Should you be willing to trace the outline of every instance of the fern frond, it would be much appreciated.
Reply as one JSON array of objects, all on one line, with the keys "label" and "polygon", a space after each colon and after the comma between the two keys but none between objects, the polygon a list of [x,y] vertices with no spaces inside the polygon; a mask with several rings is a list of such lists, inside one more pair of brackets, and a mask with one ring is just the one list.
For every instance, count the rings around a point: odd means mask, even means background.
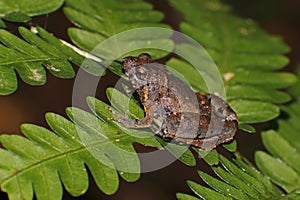
[{"label": "fern frond", "polygon": [[[32,199],[35,192],[37,199],[62,199],[62,182],[66,190],[73,196],[78,196],[84,193],[88,187],[88,177],[85,165],[90,169],[98,185],[107,195],[115,192],[118,186],[118,176],[116,171],[105,165],[92,156],[80,141],[78,134],[78,128],[69,121],[62,117],[49,112],[46,116],[48,123],[56,133],[56,134],[44,128],[38,126],[27,124],[22,125],[21,130],[28,138],[14,135],[1,135],[0,139],[6,150],[1,149],[1,187],[2,191],[7,192],[10,199]],[[107,178],[111,181],[106,181]]]},{"label": "fern frond", "polygon": [[[230,13],[230,8],[217,0],[205,0],[201,1],[193,0],[182,1],[174,0],[170,0],[171,4],[182,14],[185,21],[180,24],[180,30],[191,37],[204,46],[217,65],[223,77],[228,102],[237,113],[241,125],[249,123],[256,123],[268,121],[275,118],[279,115],[279,107],[277,104],[288,102],[292,98],[286,93],[277,89],[285,88],[295,83],[297,79],[293,74],[284,72],[275,72],[275,70],[281,69],[288,63],[288,59],[283,55],[289,51],[289,47],[283,43],[281,38],[269,35],[259,28],[252,20],[239,18]],[[206,87],[201,76],[192,72],[191,65],[182,60],[172,58],[167,64],[180,72],[187,71],[195,76],[185,76],[195,91],[205,91]],[[186,45],[178,44],[175,49],[194,52],[192,47]],[[240,127],[244,129],[245,125]],[[249,125],[246,130],[249,130]]]},{"label": "fern frond", "polygon": [[[0,54],[0,95],[5,95],[13,93],[17,88],[17,80],[16,71],[23,81],[31,85],[43,85],[46,81],[46,74],[44,67],[53,75],[60,78],[74,78],[75,73],[69,61],[79,66],[80,66],[84,59],[84,57],[78,54],[68,47],[62,44],[60,40],[43,29],[39,27],[36,27],[37,35],[23,27],[19,27],[19,33],[25,39],[23,40],[5,30],[0,30]],[[95,74],[103,74],[104,69],[93,61],[90,61],[89,69],[85,69]]]},{"label": "fern frond", "polygon": [[[50,0],[46,1],[42,0],[12,0],[14,1],[8,0],[3,0],[1,1],[0,12],[1,18],[8,21],[15,22],[25,22],[29,21],[31,16],[35,16],[50,13],[56,10],[60,7],[61,7],[64,1],[65,0]],[[5,28],[5,26],[4,22],[0,19],[0,28]]]},{"label": "fern frond", "polygon": [[[262,140],[265,147],[269,153],[261,151],[257,151],[255,155],[255,160],[260,170],[276,184],[281,187],[287,192],[289,193],[294,191],[299,194],[300,188],[300,151],[299,132],[300,128],[299,123],[300,117],[299,113],[300,109],[300,96],[299,92],[300,81],[288,90],[295,98],[294,102],[282,107],[283,112],[282,117],[277,120],[277,130],[269,130],[262,133]],[[297,68],[297,74],[300,78],[300,68]]]},{"label": "fern frond", "polygon": [[[89,52],[106,39],[123,31],[129,30],[137,28],[153,27],[170,28],[168,25],[161,23],[164,16],[161,12],[152,9],[152,5],[141,0],[128,0],[124,1],[114,0],[104,0],[100,1],[88,0],[67,0],[64,8],[64,12],[68,19],[79,28],[69,28],[68,31],[69,36],[74,43],[85,50]],[[152,43],[156,43],[160,44],[171,51],[174,47],[173,41],[169,39],[172,34],[172,30],[167,34],[159,34],[155,35],[155,33],[142,35],[130,35],[134,33],[132,32],[127,36],[128,41],[123,45],[128,46],[132,45],[131,41],[136,44],[142,44],[143,48],[130,53],[130,55],[137,55],[142,52],[148,52],[155,58],[160,58],[166,56],[169,52],[156,49],[150,49],[149,45]],[[119,50],[113,48],[119,48],[123,44],[118,43],[117,47],[110,47],[110,54],[113,54]],[[97,55],[102,57],[104,55]]]},{"label": "fern frond", "polygon": [[[274,130],[263,132],[262,136],[264,145],[273,156],[259,150],[255,155],[256,163],[263,174],[258,171],[237,157],[234,161],[235,165],[223,157],[219,155],[220,164],[222,164],[223,168],[219,166],[211,166],[215,173],[221,180],[216,179],[201,171],[198,172],[200,176],[211,188],[206,187],[188,180],[188,184],[195,194],[202,199],[258,199],[300,199],[299,186],[300,152],[299,137],[298,133],[300,129],[295,128],[300,116],[297,112],[300,108],[300,102],[283,108],[284,111],[290,114],[288,120],[279,120],[279,129],[276,133]],[[181,200],[193,200],[199,198],[186,194],[178,193],[177,198]],[[282,194],[281,190],[274,186],[271,181],[283,188],[288,194]]]},{"label": "fern frond", "polygon": [[[153,133],[145,131],[144,132],[127,129],[109,119],[113,117],[108,105],[92,97],[88,97],[87,101],[94,115],[77,108],[67,108],[66,112],[71,121],[59,115],[52,113],[46,113],[46,120],[52,131],[42,127],[30,124],[23,124],[20,129],[26,137],[15,135],[0,135],[0,141],[5,149],[0,149],[0,180],[1,190],[8,193],[10,199],[32,199],[34,194],[38,200],[49,199],[62,199],[63,186],[72,196],[79,196],[86,192],[88,188],[88,180],[87,167],[91,172],[97,185],[105,194],[113,194],[118,188],[119,179],[118,175],[128,182],[136,181],[140,176],[140,164],[138,156],[133,147],[133,143],[138,143],[148,146],[163,149],[164,147],[185,164],[193,166],[196,164],[193,154],[185,147],[173,144],[166,143],[153,135]],[[131,99],[131,115],[137,117],[143,117],[143,112],[139,106]],[[129,101],[129,99],[116,90],[109,89],[108,94],[117,95],[112,99]],[[118,102],[112,102],[116,109],[123,112],[122,105],[116,104]]]},{"label": "fern frond", "polygon": [[298,101],[287,106],[281,107],[286,116],[286,118],[278,120],[278,130],[270,130],[262,132],[262,140],[265,147],[269,153],[261,151],[257,151],[255,155],[255,160],[257,165],[262,172],[267,176],[276,184],[283,188],[288,193],[292,192],[296,190],[300,191],[300,147],[299,134],[300,128],[299,123],[300,117],[299,113],[300,109],[300,102]]},{"label": "fern frond", "polygon": [[235,158],[234,163],[227,160],[224,156],[219,155],[220,163],[223,166],[213,166],[212,168],[214,172],[220,179],[215,178],[201,171],[198,172],[199,175],[211,188],[206,187],[192,181],[188,181],[188,184],[198,198],[187,194],[179,193],[177,195],[178,200],[193,200],[201,198],[205,200],[224,199],[254,200],[281,199],[299,199],[300,197],[297,193],[293,193],[285,195],[257,170],[247,164],[239,158]]}]

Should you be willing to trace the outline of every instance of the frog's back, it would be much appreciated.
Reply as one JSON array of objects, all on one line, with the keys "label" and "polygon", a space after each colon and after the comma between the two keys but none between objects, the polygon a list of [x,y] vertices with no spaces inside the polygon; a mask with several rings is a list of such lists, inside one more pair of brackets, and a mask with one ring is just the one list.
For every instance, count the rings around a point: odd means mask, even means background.
[{"label": "frog's back", "polygon": [[181,106],[181,112],[186,112],[199,113],[199,107],[198,100],[197,96],[191,88],[179,78],[173,75],[171,72],[167,71],[168,81],[168,87],[171,91],[175,95]]}]

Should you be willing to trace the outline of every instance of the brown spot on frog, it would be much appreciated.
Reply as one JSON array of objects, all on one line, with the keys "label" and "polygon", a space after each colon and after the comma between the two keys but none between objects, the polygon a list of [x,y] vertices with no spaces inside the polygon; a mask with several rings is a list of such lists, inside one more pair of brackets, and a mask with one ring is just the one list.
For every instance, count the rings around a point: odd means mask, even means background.
[{"label": "brown spot on frog", "polygon": [[238,124],[237,114],[232,110],[226,102],[216,95],[210,94],[206,94],[194,93],[188,85],[168,71],[164,65],[153,62],[150,55],[144,53],[136,57],[130,56],[123,58],[123,68],[130,81],[132,86],[137,92],[144,107],[145,115],[143,119],[132,120],[118,115],[114,120],[119,122],[128,128],[150,128],[158,135],[167,141],[174,141],[181,144],[192,145],[204,150],[209,151],[222,143],[232,140],[237,130]]}]

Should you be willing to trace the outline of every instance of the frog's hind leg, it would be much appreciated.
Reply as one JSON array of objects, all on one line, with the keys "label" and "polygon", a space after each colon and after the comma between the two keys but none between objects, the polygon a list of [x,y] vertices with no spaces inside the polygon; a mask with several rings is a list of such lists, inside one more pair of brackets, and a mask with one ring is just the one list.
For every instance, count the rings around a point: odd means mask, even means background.
[{"label": "frog's hind leg", "polygon": [[131,119],[127,116],[129,115],[123,116],[121,116],[116,112],[112,110],[113,114],[116,116],[111,119],[117,122],[122,123],[125,127],[130,128],[147,128],[151,127],[153,119],[153,113],[154,115],[153,109],[150,108],[152,107],[147,107],[149,108],[145,108],[145,117],[142,119]]}]

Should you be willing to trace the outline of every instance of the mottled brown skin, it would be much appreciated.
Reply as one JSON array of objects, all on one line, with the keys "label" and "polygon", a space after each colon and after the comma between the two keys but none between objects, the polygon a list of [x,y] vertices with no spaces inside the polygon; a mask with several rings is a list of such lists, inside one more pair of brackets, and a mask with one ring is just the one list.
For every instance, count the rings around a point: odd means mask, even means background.
[{"label": "mottled brown skin", "polygon": [[192,145],[207,151],[211,150],[219,144],[232,140],[237,130],[238,124],[238,120],[236,114],[225,101],[215,95],[210,94],[204,95],[199,93],[195,94],[185,83],[168,71],[164,65],[152,62],[151,56],[147,54],[142,54],[137,57],[128,56],[123,59],[123,67],[133,87],[137,92],[144,107],[145,114],[145,118],[134,120],[118,116],[114,120],[120,122],[129,128],[151,128],[158,135],[167,141],[171,140],[181,144]]}]

